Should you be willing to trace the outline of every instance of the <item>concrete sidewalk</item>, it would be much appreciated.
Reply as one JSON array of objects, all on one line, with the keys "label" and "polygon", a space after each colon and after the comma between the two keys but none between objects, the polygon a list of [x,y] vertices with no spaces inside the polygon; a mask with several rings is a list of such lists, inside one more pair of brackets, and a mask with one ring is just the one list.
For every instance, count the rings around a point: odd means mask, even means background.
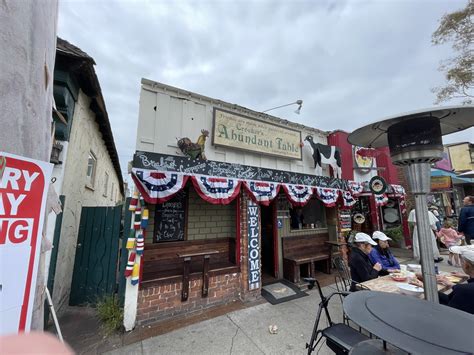
[{"label": "concrete sidewalk", "polygon": [[[304,297],[277,305],[266,303],[236,311],[173,331],[169,333],[144,340],[107,353],[108,354],[301,354],[306,352],[305,345],[310,339],[320,298],[317,289],[307,291],[309,296]],[[341,303],[338,297],[334,297],[330,306],[330,315],[337,321],[342,321],[342,312]],[[279,328],[277,334],[270,334],[269,325],[275,325]],[[331,286],[323,288],[324,295],[328,295],[335,290]],[[324,344],[319,353],[324,354],[333,354]],[[321,325],[326,323],[324,315],[321,319]]]}]

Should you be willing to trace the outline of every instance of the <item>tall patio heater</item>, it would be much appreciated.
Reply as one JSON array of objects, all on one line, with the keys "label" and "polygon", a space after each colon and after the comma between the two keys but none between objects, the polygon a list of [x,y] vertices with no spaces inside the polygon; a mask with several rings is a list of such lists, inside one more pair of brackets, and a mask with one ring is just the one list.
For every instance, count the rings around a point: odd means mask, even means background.
[{"label": "tall patio heater", "polygon": [[437,303],[438,299],[436,277],[434,267],[434,257],[431,238],[433,238],[429,222],[426,194],[430,192],[430,180],[431,164],[441,159],[443,151],[442,136],[448,134],[460,131],[474,126],[474,106],[449,106],[415,111],[387,118],[360,128],[356,130],[348,136],[349,143],[359,146],[374,148],[389,146],[391,158],[394,165],[404,166],[410,189],[415,197],[416,226],[418,234],[419,246],[425,294],[425,298],[429,301]]}]

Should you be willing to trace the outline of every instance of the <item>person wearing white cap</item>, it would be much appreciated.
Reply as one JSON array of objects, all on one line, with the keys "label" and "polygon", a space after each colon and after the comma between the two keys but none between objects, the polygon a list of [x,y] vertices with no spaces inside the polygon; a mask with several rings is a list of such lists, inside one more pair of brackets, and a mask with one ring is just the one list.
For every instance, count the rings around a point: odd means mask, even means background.
[{"label": "person wearing white cap", "polygon": [[379,273],[382,269],[382,265],[378,263],[373,264],[370,260],[368,256],[373,246],[377,245],[368,234],[358,232],[352,240],[354,246],[351,251],[349,263],[351,274],[352,283],[351,287],[351,291],[357,290],[356,283],[361,283],[378,277]]},{"label": "person wearing white cap", "polygon": [[440,303],[472,314],[474,314],[474,249],[468,246],[459,246],[451,248],[455,252],[459,253],[461,256],[463,270],[469,277],[466,284],[455,285],[446,278],[440,280],[443,284],[452,288],[452,292],[448,295],[441,293],[439,295]]},{"label": "person wearing white cap", "polygon": [[388,272],[396,272],[400,270],[400,265],[398,261],[390,250],[388,241],[392,239],[380,231],[375,231],[372,235],[373,240],[377,241],[378,245],[373,248],[372,249],[369,255],[369,258],[373,264],[378,263],[382,264],[382,269]]}]

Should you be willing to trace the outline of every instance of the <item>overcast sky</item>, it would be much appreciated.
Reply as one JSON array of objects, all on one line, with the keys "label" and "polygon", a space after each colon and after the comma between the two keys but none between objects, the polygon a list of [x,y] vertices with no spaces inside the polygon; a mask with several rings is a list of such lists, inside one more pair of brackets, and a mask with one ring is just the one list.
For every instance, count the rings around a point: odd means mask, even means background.
[{"label": "overcast sky", "polygon": [[[432,106],[436,96],[429,90],[444,83],[443,75],[437,70],[440,61],[454,55],[450,46],[431,46],[431,36],[443,14],[465,7],[466,0],[415,0],[255,1],[164,1],[60,0],[58,31],[59,36],[77,46],[94,58],[121,163],[122,172],[126,173],[127,161],[131,160],[135,147],[140,85],[142,77],[260,111],[300,99],[304,101],[300,116],[294,113],[296,106],[270,111],[273,115],[324,130],[341,129],[351,131],[375,120],[399,113]],[[474,127],[466,131],[445,137],[444,142],[474,141]]]}]

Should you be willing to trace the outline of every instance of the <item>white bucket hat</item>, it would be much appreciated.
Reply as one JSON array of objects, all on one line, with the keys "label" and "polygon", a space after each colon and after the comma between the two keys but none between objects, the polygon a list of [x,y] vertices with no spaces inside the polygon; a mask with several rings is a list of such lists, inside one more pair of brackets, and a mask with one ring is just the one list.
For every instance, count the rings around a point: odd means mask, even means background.
[{"label": "white bucket hat", "polygon": [[378,239],[382,241],[386,241],[391,240],[393,239],[387,236],[387,235],[380,231],[375,231],[374,233],[373,231],[372,238],[375,239],[373,240]]},{"label": "white bucket hat", "polygon": [[474,263],[474,246],[470,245],[465,245],[467,246],[453,246],[449,248],[449,252],[456,254],[463,256],[462,257],[467,259]]},{"label": "white bucket hat", "polygon": [[377,243],[373,241],[371,237],[368,234],[360,232],[356,234],[354,238],[354,242],[362,243],[363,242],[368,243],[372,245],[377,245]]}]

